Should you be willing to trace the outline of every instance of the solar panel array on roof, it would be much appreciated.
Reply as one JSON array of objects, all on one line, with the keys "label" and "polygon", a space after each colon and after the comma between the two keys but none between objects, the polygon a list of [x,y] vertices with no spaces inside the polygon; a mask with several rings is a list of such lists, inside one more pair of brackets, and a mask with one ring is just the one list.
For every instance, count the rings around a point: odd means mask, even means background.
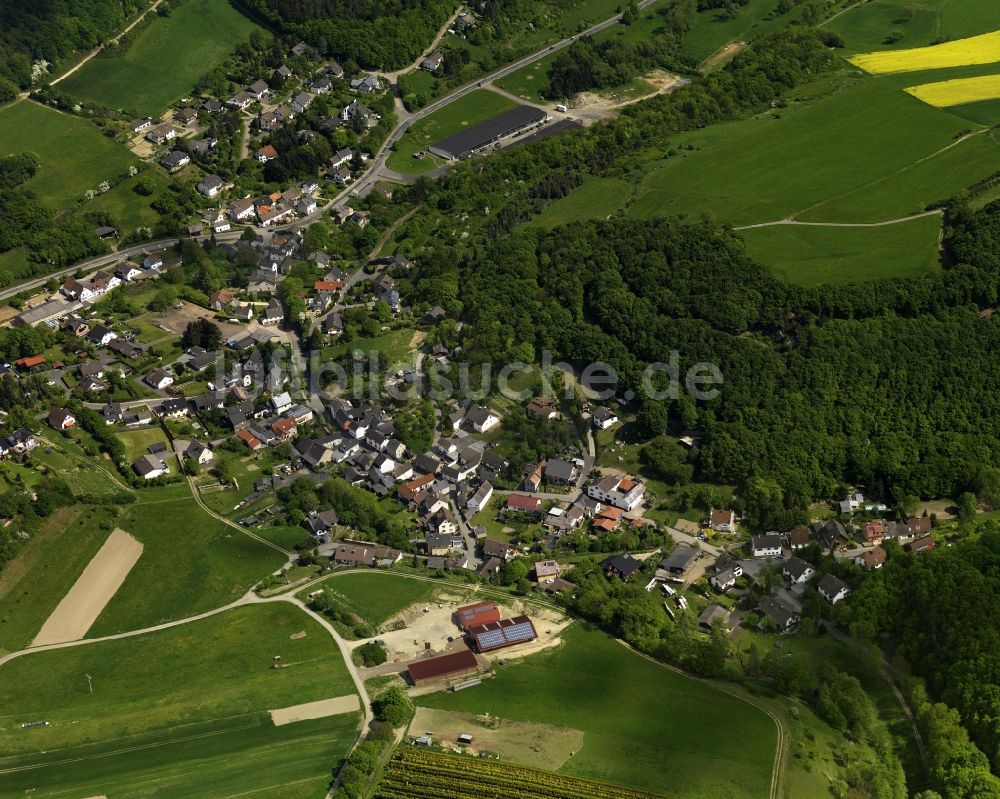
[{"label": "solar panel array on roof", "polygon": [[470,628],[469,633],[475,643],[477,649],[481,652],[493,650],[536,639],[537,634],[533,624],[529,618],[524,615]]}]

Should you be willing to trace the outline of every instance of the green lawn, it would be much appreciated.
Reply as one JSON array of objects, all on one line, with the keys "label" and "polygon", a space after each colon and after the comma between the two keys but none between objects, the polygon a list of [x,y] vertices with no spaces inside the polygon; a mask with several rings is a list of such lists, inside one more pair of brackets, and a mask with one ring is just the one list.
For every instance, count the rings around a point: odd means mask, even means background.
[{"label": "green lawn", "polygon": [[14,280],[19,280],[30,276],[28,260],[28,250],[19,248],[0,253],[0,272],[8,272],[13,276]]},{"label": "green lawn", "polygon": [[515,107],[516,103],[494,92],[485,89],[474,91],[414,124],[401,139],[387,161],[389,168],[405,174],[414,174],[429,171],[440,165],[438,159],[427,157],[420,159],[413,158],[415,153],[467,127],[494,117]]},{"label": "green lawn", "polygon": [[[355,692],[338,649],[326,631],[299,609],[282,602],[243,608],[153,634],[30,655],[13,660],[0,669],[0,750],[0,769],[18,769],[14,774],[5,774],[2,796],[21,795],[30,788],[46,796],[196,796],[203,797],[309,795],[298,793],[264,793],[269,785],[276,790],[300,782],[322,787],[357,733],[358,713],[274,728],[266,711]],[[20,722],[45,718],[50,726],[22,730]],[[271,669],[273,656],[280,655],[286,668]],[[91,677],[94,692],[90,693],[84,674]]]},{"label": "green lawn", "polygon": [[853,228],[794,226],[775,226],[738,231],[750,255],[781,279],[807,286],[856,282],[880,278],[917,276],[939,267],[938,239],[941,226],[940,216],[930,216],[894,225],[872,228]]},{"label": "green lawn", "polygon": [[118,179],[137,160],[124,147],[102,134],[97,127],[84,120],[29,101],[21,101],[0,110],[0,155],[30,151],[41,160],[40,170],[23,186],[36,193],[41,200],[54,207],[64,207],[81,200],[88,189],[95,189],[102,181]]},{"label": "green lawn", "polygon": [[130,462],[143,455],[148,453],[148,447],[155,443],[168,443],[166,435],[160,426],[152,426],[147,428],[132,430],[118,431],[117,436],[125,446]]},{"label": "green lawn", "polygon": [[166,17],[156,18],[140,32],[130,47],[122,55],[94,58],[59,85],[63,92],[101,106],[126,109],[133,113],[157,116],[169,105],[184,97],[200,77],[220,63],[259,27],[225,0],[186,0]]},{"label": "green lawn", "polygon": [[585,732],[583,747],[559,770],[573,775],[655,792],[680,799],[757,799],[767,795],[776,743],[775,725],[763,712],[712,687],[659,666],[629,652],[602,633],[574,624],[565,633],[561,647],[497,667],[497,678],[455,694],[432,694],[415,699],[419,705],[478,714],[488,712],[505,719],[564,725]]},{"label": "green lawn", "polygon": [[113,518],[113,514],[99,507],[80,505],[59,510],[43,524],[38,532],[0,573],[0,654],[22,649],[27,645],[106,539],[110,530],[101,529],[101,522]]},{"label": "green lawn", "polygon": [[627,181],[615,178],[596,178],[585,183],[571,194],[551,204],[529,224],[548,230],[558,226],[576,221],[605,218],[619,208],[631,189]]},{"label": "green lawn", "polygon": [[143,553],[123,584],[89,632],[89,637],[97,637],[125,630],[141,628],[206,611],[239,598],[259,580],[279,568],[285,560],[281,554],[207,515],[194,504],[187,482],[162,487],[142,489],[138,503],[124,507],[117,525],[136,537],[144,546]]},{"label": "green lawn", "polygon": [[306,590],[305,595],[322,586],[340,603],[345,605],[372,626],[376,627],[412,604],[428,597],[436,590],[436,584],[374,572],[358,572],[332,576],[321,583]]}]

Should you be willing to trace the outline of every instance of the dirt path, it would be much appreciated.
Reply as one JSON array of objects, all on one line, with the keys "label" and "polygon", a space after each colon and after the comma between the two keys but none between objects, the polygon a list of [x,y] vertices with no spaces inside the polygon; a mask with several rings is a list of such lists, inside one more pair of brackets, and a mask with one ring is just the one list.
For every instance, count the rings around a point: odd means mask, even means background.
[{"label": "dirt path", "polygon": [[279,726],[300,721],[323,718],[330,716],[359,711],[361,706],[357,693],[349,695],[311,702],[285,708],[269,711],[274,725]]},{"label": "dirt path", "polygon": [[933,209],[928,211],[894,219],[879,222],[863,223],[817,222],[800,221],[788,218],[771,222],[759,223],[733,227],[733,230],[742,230],[778,226],[838,227],[843,228],[874,228],[895,225],[931,216],[943,215],[943,209]]},{"label": "dirt path", "polygon": [[143,552],[142,544],[125,531],[116,528],[84,569],[82,573],[45,622],[31,644],[37,646],[81,640],[121,585]]},{"label": "dirt path", "polygon": [[737,41],[725,45],[713,53],[698,65],[698,69],[702,72],[720,67],[741,51],[747,46],[747,42],[741,41]]},{"label": "dirt path", "polygon": [[286,557],[291,558],[293,553],[237,524],[225,517],[217,513],[206,505],[201,498],[198,488],[192,476],[188,475],[187,480],[196,504],[206,513],[219,521],[253,539],[285,555]]},{"label": "dirt path", "polygon": [[53,86],[73,74],[98,54],[108,44],[112,42],[116,42],[129,32],[151,12],[155,10],[163,0],[157,0],[150,6],[123,30],[106,42],[99,45],[91,51],[80,61],[70,69],[49,83]]},{"label": "dirt path", "polygon": [[372,260],[377,257],[381,249],[400,226],[411,219],[423,205],[417,205],[390,225],[381,235],[379,239],[371,251],[366,255],[366,260]]}]

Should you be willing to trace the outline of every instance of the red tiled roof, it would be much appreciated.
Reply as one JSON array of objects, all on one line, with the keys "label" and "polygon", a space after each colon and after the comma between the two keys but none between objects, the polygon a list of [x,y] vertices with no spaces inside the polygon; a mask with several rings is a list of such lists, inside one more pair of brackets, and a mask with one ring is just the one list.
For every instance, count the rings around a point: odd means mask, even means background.
[{"label": "red tiled roof", "polygon": [[45,363],[47,358],[42,354],[22,358],[15,361],[15,365],[24,368],[32,368]]},{"label": "red tiled roof", "polygon": [[540,508],[540,501],[538,498],[520,494],[510,494],[507,499],[506,507],[517,510],[536,511]]},{"label": "red tiled roof", "polygon": [[466,649],[452,653],[408,664],[408,670],[414,681],[446,677],[448,675],[477,668],[478,662],[473,652]]}]

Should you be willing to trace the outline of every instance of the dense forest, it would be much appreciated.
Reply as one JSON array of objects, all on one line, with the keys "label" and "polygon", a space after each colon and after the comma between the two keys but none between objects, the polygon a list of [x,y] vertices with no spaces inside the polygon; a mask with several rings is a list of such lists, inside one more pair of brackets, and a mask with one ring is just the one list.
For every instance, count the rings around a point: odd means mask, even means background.
[{"label": "dense forest", "polygon": [[937,789],[945,796],[1000,797],[1000,782],[989,774],[989,765],[1000,771],[1000,641],[996,622],[1000,617],[1000,526],[989,522],[981,532],[958,544],[915,557],[892,557],[880,571],[868,578],[849,602],[838,607],[839,621],[860,639],[879,640],[884,633],[917,674],[925,679],[930,693],[957,710],[966,729],[981,751],[968,743],[951,710],[941,705],[933,706],[919,690],[915,710],[932,747],[930,758]]},{"label": "dense forest", "polygon": [[21,0],[0,0],[0,43],[3,54],[0,58],[0,102],[11,99],[19,89],[27,89],[32,83],[32,62],[37,61],[57,63],[74,52],[92,48],[123,27],[126,23],[143,5],[139,0],[48,0],[44,2],[25,2]]},{"label": "dense forest", "polygon": [[446,0],[237,0],[236,5],[241,7],[250,15],[287,34],[301,37],[317,48],[321,54],[365,67],[386,69],[402,67],[411,63],[433,39],[439,28],[454,10],[454,5]]}]

